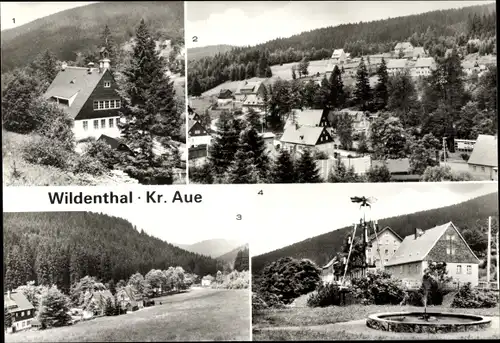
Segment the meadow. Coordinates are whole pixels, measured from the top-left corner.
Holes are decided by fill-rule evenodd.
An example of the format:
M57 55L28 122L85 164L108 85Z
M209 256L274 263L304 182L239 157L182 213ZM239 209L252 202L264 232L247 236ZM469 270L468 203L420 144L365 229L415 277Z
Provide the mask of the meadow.
M70 326L39 331L28 331L5 335L5 342L75 342L110 341L163 341L182 340L186 341L215 340L250 340L250 306L248 290L229 290L193 289L188 292L154 299L157 305L119 316L103 317Z

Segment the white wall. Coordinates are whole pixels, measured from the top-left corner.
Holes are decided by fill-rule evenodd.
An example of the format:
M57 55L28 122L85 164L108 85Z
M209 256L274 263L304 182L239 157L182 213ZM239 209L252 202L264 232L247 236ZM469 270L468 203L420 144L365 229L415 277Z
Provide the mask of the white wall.
M478 264L454 263L447 263L448 276L452 277L454 281L458 282L461 284L465 283L470 282L473 287L478 285ZM469 275L467 272L467 266L471 266L471 272ZM461 266L461 273L458 273L458 269L457 266Z
M31 321L34 319L30 318L32 319L27 319L19 321L13 323L13 325L17 331L23 330L31 328Z
M110 137L120 137L120 131L117 126L117 123L120 117L109 117L105 118L94 119L82 120L75 120L74 123L73 130L76 140L79 140L91 137L98 139L102 134L104 134ZM109 119L113 119L113 128L109 128ZM98 120L98 129L94 129L94 120ZM105 127L101 129L101 120L105 120ZM84 122L87 122L87 130L84 129Z
M212 136L208 135L203 135L205 136L189 136L188 139L188 145L191 146L206 145L210 145Z
M494 167L477 165L472 164L468 164L469 168L469 171L476 180L480 181L487 181L496 180L498 177L497 172L492 168Z

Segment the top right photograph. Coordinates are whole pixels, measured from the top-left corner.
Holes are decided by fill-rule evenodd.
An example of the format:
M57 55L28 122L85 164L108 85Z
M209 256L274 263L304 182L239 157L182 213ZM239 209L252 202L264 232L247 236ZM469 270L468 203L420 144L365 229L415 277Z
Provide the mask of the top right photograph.
M444 1L266 2L191 2L186 2L186 44L187 48L189 183L208 184L395 182L477 181L498 180L497 104L496 5L494 1Z

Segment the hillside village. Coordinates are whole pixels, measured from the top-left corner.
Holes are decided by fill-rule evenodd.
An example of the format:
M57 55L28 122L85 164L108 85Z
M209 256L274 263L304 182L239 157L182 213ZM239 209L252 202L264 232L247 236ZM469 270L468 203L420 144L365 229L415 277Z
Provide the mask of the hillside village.
M43 213L7 213L5 223L4 250L6 254L4 273L4 328L7 333L7 341L19 337L34 341L45 336L46 329L50 329L52 341L66 341L62 327L69 327L76 336L84 334L90 324L105 330L106 325L102 317L116 317L123 321L134 320L131 314L156 317L146 310L164 314L174 310L167 306L173 298L210 296L210 290L239 290L249 288L249 259L248 248L242 247L232 250L219 250L220 256L211 257L181 249L137 230L132 224L123 219L95 213L74 212L69 214L54 212L49 214ZM130 329L140 333L141 327L129 321ZM108 340L107 336L98 330L99 340ZM196 320L196 313L191 313L192 319ZM187 337L188 333L184 332L182 337Z
M133 183L150 184L185 183L185 132L184 68L185 51L182 45L169 39L155 40L153 47L148 43L154 39L146 23L143 21L136 26L136 36L121 44L115 43L114 34L108 26L103 27L101 34L101 45L94 50L82 48L73 61L62 61L50 50L43 51L24 67L2 73L2 92L4 177L8 185L84 185ZM147 74L140 70L146 66L133 62L134 54L148 50L158 74L151 69ZM138 97L147 98L149 94L156 94L154 102L148 105L148 112L140 112L135 108ZM135 80L134 73L142 74L149 79L140 90L133 88ZM154 125L148 124L147 116L153 116L156 121ZM134 133L138 130L147 133L140 138ZM141 116L147 120L142 122L134 121ZM128 102L134 91L136 99Z
M331 49L326 59L324 49L316 56L310 51L296 63L283 63L272 50L272 42L253 48L235 48L231 51L189 62L188 73L189 86L188 141L191 180L198 183L229 182L257 183L332 182L442 181L497 180L496 77L496 57L487 37L496 36L496 32L487 28L495 14L494 10L482 17L471 13L466 21L467 32L457 32L455 37L433 37L432 31L393 43L386 53L364 54L362 45ZM249 124L259 137L253 144L241 137L240 145L247 144L253 148L223 147L227 137L249 130ZM246 159L248 177L244 180L230 177L235 170L241 171L236 152L249 150L255 157ZM216 65L233 58L250 60L246 68L232 64L222 70ZM224 149L231 163L217 166L219 159L217 149ZM198 67L203 65L203 74L199 74ZM290 172L292 164L299 172ZM215 82L208 86L204 80ZM434 12L417 16L431 16ZM308 172L311 177L301 177Z

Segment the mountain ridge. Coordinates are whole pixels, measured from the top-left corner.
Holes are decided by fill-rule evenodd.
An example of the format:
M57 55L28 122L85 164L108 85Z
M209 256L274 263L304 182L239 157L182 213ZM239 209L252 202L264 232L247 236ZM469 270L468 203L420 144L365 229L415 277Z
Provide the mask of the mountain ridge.
M229 264L232 268L234 267L234 263L238 252L242 251L246 249L249 249L249 243L242 245L224 254L217 257L217 259Z
M172 243L176 246L188 251L213 258L217 258L236 249L244 244L236 240L229 240L222 238L216 238L214 239L209 239L201 241L191 244L180 244Z

